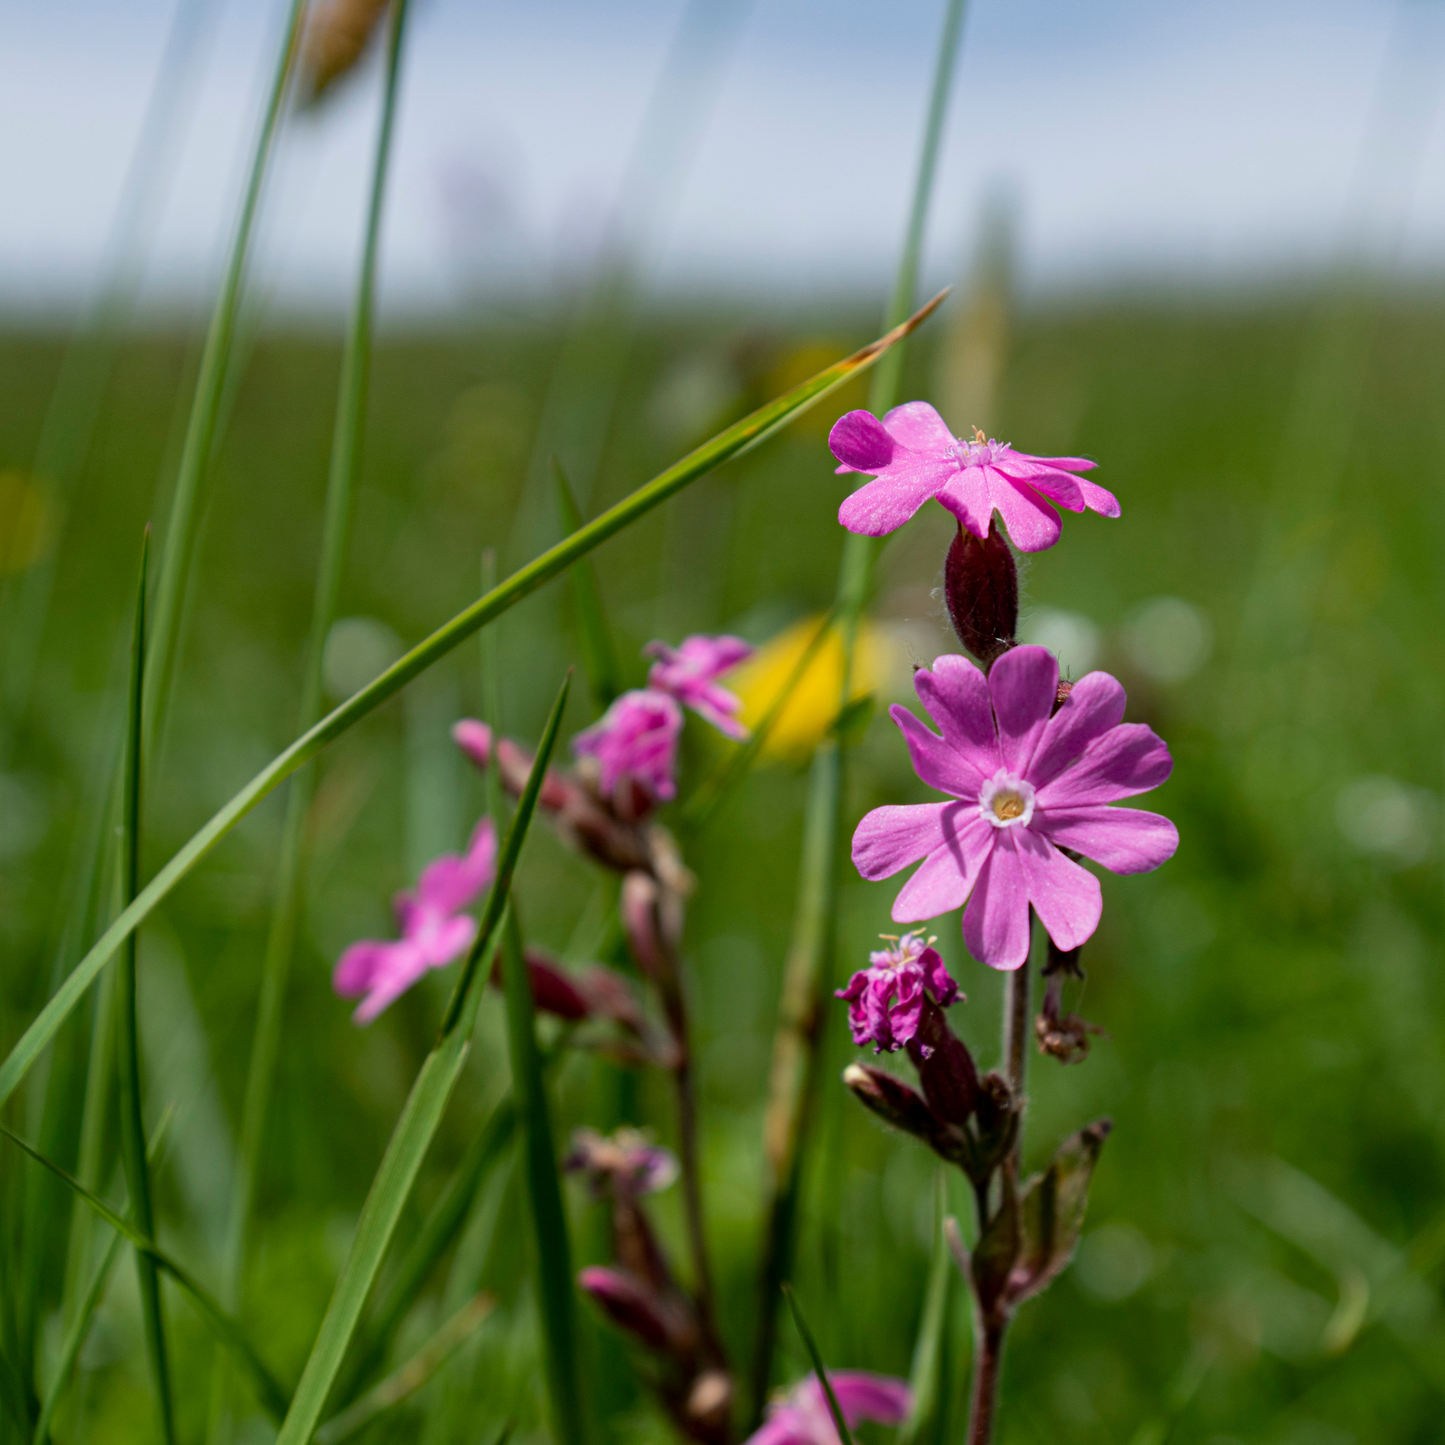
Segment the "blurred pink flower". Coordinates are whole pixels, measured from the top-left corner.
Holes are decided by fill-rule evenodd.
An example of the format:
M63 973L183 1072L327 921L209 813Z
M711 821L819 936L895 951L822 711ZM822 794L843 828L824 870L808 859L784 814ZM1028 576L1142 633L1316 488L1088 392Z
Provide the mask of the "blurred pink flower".
M453 725L451 735L454 741L468 756L477 767L485 770L491 761L493 740L491 728L483 722L473 719L463 719Z
M892 941L892 947L870 953L870 967L854 973L846 988L836 991L836 996L849 1002L849 1023L855 1045L874 1043L877 1051L897 1051L917 1035L927 992L940 1007L948 1007L958 996L958 986L947 970L939 953L916 931Z
M815 1375L794 1386L785 1399L770 1406L766 1421L744 1445L839 1445L839 1438L822 1388ZM901 1423L910 1409L911 1393L906 1380L860 1371L829 1371L827 1375L840 1409L851 1431L861 1419L892 1426Z
M467 951L474 940L477 924L470 916L459 912L493 881L497 854L496 835L490 818L483 818L474 830L465 855L446 854L434 860L421 874L415 892L399 892L393 903L402 937L395 941L361 940L346 949L333 971L333 990L343 997L365 996L352 1017L357 1026L367 1024L431 969L445 966Z
M1155 869L1175 853L1179 837L1173 823L1158 814L1106 805L1162 784L1173 766L1165 743L1143 724L1123 724L1125 691L1113 677L1097 671L1080 679L1054 713L1059 688L1057 660L1045 648L1021 645L996 660L988 676L960 655L943 656L914 675L916 693L943 733L937 736L902 705L890 710L906 739L916 773L927 785L951 795L951 802L876 808L863 819L853 837L852 859L865 879L882 879L921 859L922 863L894 900L892 915L898 922L926 921L967 903L962 923L964 940L973 956L1000 970L1020 967L1028 958L1030 904L1058 948L1070 951L1085 942L1097 927L1102 907L1099 880L1059 850L1073 850L1120 874Z
M627 777L641 784L657 801L669 801L676 793L674 769L676 750L684 720L678 703L668 694L650 688L626 692L617 698L598 722L573 738L572 747L577 754L595 756L600 767L600 791L609 797Z
M881 421L865 410L846 413L832 428L828 445L841 464L836 471L870 473L875 478L844 500L839 513L839 523L852 532L879 537L902 527L927 500L936 499L957 517L962 526L982 540L988 538L993 511L999 511L1015 546L1028 553L1050 548L1060 537L1060 517L1051 502L1077 513L1087 508L1115 518L1121 510L1112 493L1072 474L1092 469L1096 463L1079 457L1041 458L1019 452L976 431L973 441L956 438L933 407L923 402L911 402L891 410Z
M715 679L750 656L753 648L737 637L695 635L686 638L676 650L661 641L652 641L644 650L644 655L657 658L648 675L648 687L668 693L728 736L740 740L747 736L748 730L736 717L742 706L740 699L716 683Z
M635 1198L666 1189L677 1179L679 1163L670 1151L654 1144L640 1131L624 1127L610 1137L584 1126L574 1131L571 1151L562 1163L563 1170L583 1172L599 1194L614 1186Z

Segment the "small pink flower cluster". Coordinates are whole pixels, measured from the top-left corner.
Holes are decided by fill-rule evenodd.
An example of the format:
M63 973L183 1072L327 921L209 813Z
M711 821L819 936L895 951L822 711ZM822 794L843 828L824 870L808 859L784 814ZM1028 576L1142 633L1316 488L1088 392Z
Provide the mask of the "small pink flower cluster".
M683 707L689 707L727 736L741 740L748 732L738 719L742 702L715 680L750 655L751 646L734 636L689 636L676 650L657 640L649 644L643 653L657 659L649 670L647 686L624 693L616 699L601 720L572 740L575 753L595 759L600 771L599 786L604 796L614 796L631 780L641 785L658 802L670 801L677 793L674 775L676 750L683 726Z

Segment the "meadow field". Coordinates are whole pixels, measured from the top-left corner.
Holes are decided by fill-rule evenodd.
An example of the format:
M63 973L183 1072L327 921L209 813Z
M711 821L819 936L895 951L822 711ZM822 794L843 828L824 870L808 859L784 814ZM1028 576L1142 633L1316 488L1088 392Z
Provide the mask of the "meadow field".
M1105 913L1072 1004L1105 1030L1081 1065L1030 1059L1025 1165L1040 1167L1049 1141L1102 1114L1112 1116L1076 1264L1019 1318L1004 1380L1000 1440L1081 1445L1422 1445L1437 1438L1445 1386L1445 1009L1434 986L1445 886L1441 831L1445 485L1445 304L1437 293L1342 281L1290 290L1018 303L991 333L986 387L956 359L974 324L957 299L911 341L901 392L1032 453L1092 456L1123 515L1065 517L1066 544L1023 569L1025 635L1059 651L1065 672L1109 669L1176 759L1156 805L1179 825L1178 856L1139 879L1104 878ZM436 972L362 1030L331 988L331 967L352 940L387 936L390 900L437 853L460 848L485 805L483 784L448 735L485 706L478 646L469 641L327 751L305 823L308 864L240 1318L281 1381L300 1375L389 1133L434 1038L456 970ZM64 337L0 329L0 483L19 518L1 555L11 588L53 556L56 583L33 685L0 770L0 1046L8 1050L54 990L75 903L65 890L124 724L127 651L143 524L161 524L198 354L191 332L160 330L124 341L65 521L29 476ZM171 709L145 781L144 879L293 736L319 540L341 341L274 325L248 337L209 478ZM533 447L560 328L483 322L378 336L351 551L324 667L328 699L339 702L480 593L485 549L504 576L560 535L552 488ZM763 1108L799 877L809 748L832 717L827 680L803 680L789 724L684 848L697 879L684 934L720 1332L744 1369L758 1328ZM138 953L146 1120L167 1128L154 1167L158 1239L211 1288L218 1282L284 810L278 794L227 837L145 924ZM852 383L746 457L726 465L593 554L625 685L641 685L648 640L727 631L761 646L831 606L843 538L827 427L864 396ZM854 1050L840 1006L830 1015L792 1279L830 1366L909 1374L935 1232L935 1162L914 1141L885 1129L836 1082ZM414 1393L352 1437L373 1443L540 1439L543 1410L532 1250L519 1165L504 1140L475 1172L460 1228L401 1315L365 1382L406 1361L481 1289L497 1303ZM877 299L794 314L746 308L652 309L634 322L585 514L595 514L729 422L876 335ZM842 811L845 830L877 803L924 800L882 704L911 699L911 668L956 648L938 592L952 520L931 507L880 552L862 669L879 706L854 723ZM17 1362L58 1350L73 1225L70 1194L9 1145L0 1157L0 1350ZM56 1439L110 1445L155 1439L135 1273L117 1268L56 1419ZM538 825L518 873L514 901L528 939L567 960L631 967L609 931L614 885ZM500 730L533 746L566 668L581 662L570 595L560 578L498 621ZM461 1080L403 1215L381 1293L508 1089L503 996L490 990ZM673 1145L674 1118L659 1076L572 1048L548 1065L556 1133L637 1123ZM6 1123L73 1170L81 1148L84 1072L95 991L56 1039L48 1093L42 1065L6 1109ZM604 1441L672 1439L619 1333L579 1296L584 1373ZM167 1312L182 1439L207 1431L215 1342L174 1291ZM951 1016L983 1066L995 1062L1001 976L969 959L952 916L932 930L967 999ZM892 889L842 871L835 984L889 931ZM969 1351L968 1304L956 1280L948 1292L942 1404L928 1438L959 1439ZM564 1194L575 1265L606 1258L605 1210L572 1178ZM692 719L681 754L684 800L734 747ZM260 1443L272 1429L233 1382L228 1438ZM580 673L570 692L559 750L600 711ZM118 1133L105 1127L99 1191L121 1199ZM676 1188L654 1201L662 1236L680 1250L684 1227ZM775 1384L806 1374L809 1358L784 1324ZM0 1440L30 1438L0 1414Z

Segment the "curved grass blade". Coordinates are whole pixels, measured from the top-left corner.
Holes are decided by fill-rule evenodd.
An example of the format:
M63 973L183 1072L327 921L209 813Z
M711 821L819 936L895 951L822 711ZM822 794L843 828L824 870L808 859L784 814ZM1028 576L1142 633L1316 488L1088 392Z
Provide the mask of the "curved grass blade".
M769 739L772 731L832 630L838 611L836 605L823 619L776 696L745 743L728 757L694 792L683 809L676 828L683 841L701 831L725 797L749 772Z
M526 1181L536 1248L537 1288L544 1338L544 1355L556 1437L573 1445L583 1445L593 1437L580 1378L570 1247L545 1086L536 1040L534 1003L515 912L508 921L503 950L503 970L514 1095L523 1132Z
M393 1408L422 1387L495 1309L495 1300L487 1293L479 1293L458 1311L405 1363L350 1407L336 1415L315 1433L316 1445L335 1445L359 1431L380 1415Z
M944 1347L954 1269L944 1225L947 1209L947 1174L944 1166L938 1165L935 1172L935 1214L934 1243L924 1303L910 1371L911 1408L899 1431L898 1445L916 1445L931 1425L930 1438L942 1439L938 1426L948 1398L948 1360Z
M573 602L578 645L594 700L600 710L605 709L619 693L616 653L603 605L595 569L590 558L582 558L568 569L568 580ZM551 461L560 522L565 535L575 534L582 527L582 516L561 461L554 456Z
M317 721L323 706L322 674L325 643L336 614L347 552L365 420L372 349L374 301L380 229L394 131L407 0L396 0L391 12L383 99L374 156L362 259L342 366L335 420L320 555L304 674L299 723L303 732ZM244 1099L239 1154L223 1269L222 1298L231 1309L239 1307L246 1249L246 1235L262 1156L282 1023L282 1012L301 908L304 827L316 785L313 771L292 781L279 856L277 892L263 964L257 1017Z
M339 1375L333 1395L343 1403L351 1402L360 1386L380 1364L399 1324L415 1301L436 1264L456 1238L480 1189L512 1140L516 1122L516 1110L509 1096L500 1102L474 1140L422 1230L409 1247L375 1311L375 1319L366 1326L351 1362Z
M532 770L500 850L497 874L482 914L475 941L464 964L436 1044L422 1066L394 1130L357 1222L356 1232L298 1387L277 1439L277 1445L307 1445L315 1431L407 1199L464 1064L486 976L478 977L478 963L495 950L520 852L532 820L545 773L559 730L570 678L562 686L540 742Z
M140 1235L149 1241L155 1233L142 1107L137 1009L136 957L138 934L131 932L122 950L117 989L116 1047L119 1082L121 1153L133 1220ZM121 840L121 872L123 901L129 904L137 892L139 877L143 711L142 706L146 661L146 595L150 534L147 526L143 544L132 640L128 725L124 757ZM147 1353L162 1437L167 1445L174 1445L175 1427L163 1310L156 1261L138 1248L136 1262Z
M163 722L178 649L187 586L198 540L201 515L200 495L215 445L235 335L240 296L265 177L280 122L305 6L304 0L292 0L267 103L255 143L243 202L225 273L204 346L162 548L154 619L153 664L147 683L145 705L150 730L144 747L148 755Z
M240 1327L208 1292L177 1262L159 1248L154 1241L71 1175L6 1126L0 1122L0 1136L7 1138L38 1163L64 1181L103 1221L171 1277L187 1295L215 1337L235 1355L252 1381L259 1401L273 1419L279 1420L287 1407L287 1397Z
M804 1318L792 1287L785 1282L780 1287L788 1302L795 1324L802 1339L814 1370L825 1396L834 1425L842 1445L853 1445L853 1441L816 1344Z
M32 1445L46 1445L50 1424L89 1333L95 1313L104 1295L113 1269L126 1242L124 1236L115 1233L78 1308L63 1340L53 1378L44 1398L32 1437ZM147 1149L148 1163L153 1164L160 1156L175 1113L174 1106L168 1106L154 1132ZM84 1201L78 1197L75 1202L78 1209L84 1207Z
M868 367L933 313L948 293L942 292L902 325L736 423L525 566L443 626L292 743L253 778L164 865L82 959L0 1065L0 1104L4 1103L120 944L193 867L281 782L474 633L700 477L760 444L835 388Z
M752 1383L754 1425L760 1423L771 1375L776 1306L775 1284L790 1271L810 1101L815 1090L831 979L841 817L838 801L842 791L844 739L833 735L818 745L811 781L807 816L823 830L809 841L784 984L784 1000L794 999L794 1009L781 1015L775 1039L767 1125L770 1146L786 1142L785 1168L771 1171L766 1209L768 1244L760 1276L760 1317ZM906 311L916 286L923 236L936 174L944 120L955 71L966 0L947 0L905 241L887 312L889 318ZM876 541L851 532L844 541L836 603L843 646L839 708L841 714L851 699L857 634L871 582ZM879 414L896 405L903 358L899 349L872 377L869 408Z

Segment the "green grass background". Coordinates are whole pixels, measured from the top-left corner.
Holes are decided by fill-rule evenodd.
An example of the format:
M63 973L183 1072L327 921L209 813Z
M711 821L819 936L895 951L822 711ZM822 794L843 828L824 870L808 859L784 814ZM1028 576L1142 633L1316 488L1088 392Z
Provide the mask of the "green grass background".
M993 431L1026 451L1097 456L1123 518L1066 517L1062 545L1026 564L1026 610L1067 609L1092 619L1141 719L1167 737L1177 765L1155 804L1179 823L1180 853L1155 875L1106 881L1082 1011L1109 1031L1080 1068L1032 1061L1026 1161L1093 1116L1113 1115L1078 1266L1019 1317L1003 1383L1002 1441L1337 1445L1437 1441L1445 1387L1445 1079L1439 994L1442 582L1445 314L1433 294L1323 300L1303 294L1050 303L1013 318ZM387 933L390 898L436 850L458 847L481 808L481 785L450 747L447 725L480 706L477 649L469 644L325 754L313 817L305 929L292 981L244 1315L283 1380L299 1373L390 1126L434 1034L452 976L434 977L361 1032L329 988L330 964L350 939ZM263 333L250 355L213 475L175 704L146 808L149 873L291 737L319 532L340 343L329 336ZM57 593L33 700L10 759L0 820L0 1041L7 1049L50 992L61 880L85 796L116 733L140 527L161 516L197 354L188 336L157 334L124 346L60 553ZM505 573L555 534L548 487L522 487L557 335L544 327L481 327L380 339L343 615L376 619L409 644L477 596L481 549L498 545ZM755 1319L763 1090L798 866L805 775L779 762L753 774L688 855L701 883L688 916L687 957L702 1063L708 1206L729 1346L745 1364ZM150 1117L179 1110L157 1186L162 1240L214 1284L283 808L275 799L231 835L143 929L139 969ZM757 640L830 603L842 540L826 432L845 395L602 548L596 564L632 685L648 638L727 628ZM796 1284L830 1363L907 1374L932 1232L932 1158L876 1124L833 1080L852 1055L838 1005ZM589 511L622 495L775 386L802 345L846 351L872 334L873 306L750 323L724 311L653 315L638 329ZM537 1353L517 1180L504 1170L484 1190L465 1237L402 1332L398 1360L482 1283L502 1306L440 1376L365 1439L490 1442L508 1418L539 1430ZM118 1269L59 1428L65 1441L145 1441L153 1431L132 1271ZM560 583L502 619L505 730L532 739L575 651ZM539 827L517 887L528 936L582 961L607 903L598 875ZM875 613L906 629L917 662L956 648L935 596L950 523L931 507L882 553ZM477 1047L398 1237L414 1234L507 1072L500 997L484 1004ZM0 331L0 469L27 470L62 350L56 336ZM1200 672L1166 685L1132 669L1123 629L1139 603L1181 596L1212 622L1213 650ZM610 1067L580 1056L558 1078L562 1127L632 1118L672 1138L671 1107L659 1079L624 1086ZM1410 786L1425 837L1413 860L1359 850L1337 820L1341 789L1378 774ZM594 1322L586 1342L608 1439L666 1439L613 1334ZM850 769L846 826L875 804L925 798L881 709ZM952 1015L984 1064L996 1060L1000 980L967 958L950 917L933 925L969 1000ZM203 1430L212 1347L181 1298L168 1294L183 1438ZM840 966L862 960L896 890L845 879ZM0 1156L6 1278L13 1283L34 1243L21 1238L22 1165ZM935 396L940 321L909 352L905 396ZM604 1257L601 1211L568 1186L578 1261ZM697 780L721 748L694 719L685 740L684 779ZM656 1201L668 1237L682 1239L675 1191ZM59 1128L61 1162L74 1163L74 1117ZM36 1135L40 1120L18 1100L9 1122ZM786 1377L806 1367L785 1323ZM567 731L594 716L576 687ZM243 1410L237 1439L270 1438ZM1334 338L1351 365L1319 370Z

